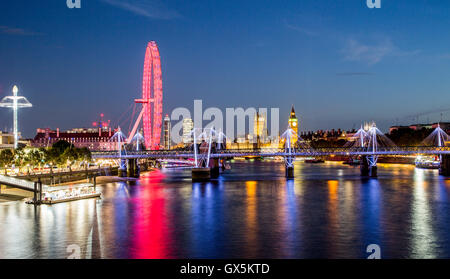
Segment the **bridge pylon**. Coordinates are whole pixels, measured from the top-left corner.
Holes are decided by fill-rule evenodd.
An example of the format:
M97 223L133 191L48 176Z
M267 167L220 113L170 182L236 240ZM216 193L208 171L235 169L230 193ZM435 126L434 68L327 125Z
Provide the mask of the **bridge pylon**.
M373 155L363 156L363 162L364 160L361 170L361 175L364 176L377 177L378 173L377 170L377 163L379 156L374 154L378 151L378 137L381 133L382 136L381 130L380 132L374 123L367 133L367 139L368 137L367 144L367 151ZM366 171L366 167L368 168Z
M379 154L380 149L392 148L396 147L394 143L388 138L376 127L374 122L371 127L367 131L362 127L353 137L354 140L348 143L343 147L348 148L348 154L355 153L362 153L360 163L361 176L377 177L378 173L378 169L377 165Z
M212 178L216 178L220 175L219 161L217 158L211 159L211 153L216 151L217 147L216 145L213 145L213 138L217 134L215 130L211 128L199 129L200 128L195 128L190 132L193 137L193 143L195 166L192 170L192 177L193 181L202 181L209 180ZM218 136L223 139L225 135L222 133L223 135Z
M440 126L440 124L438 124L435 130L422 142L422 146L431 146L440 148L444 148L449 141L450 141L450 137ZM450 176L450 156L448 155L441 155L439 156L440 166L440 174L446 176Z
M285 165L286 171L285 170L286 178L291 179L295 178L294 177L294 166L295 156L292 154L295 153L295 148L294 144L295 140L299 137L296 135L294 130L289 127L282 135L281 137L285 139L285 153L286 155L284 157L285 161Z

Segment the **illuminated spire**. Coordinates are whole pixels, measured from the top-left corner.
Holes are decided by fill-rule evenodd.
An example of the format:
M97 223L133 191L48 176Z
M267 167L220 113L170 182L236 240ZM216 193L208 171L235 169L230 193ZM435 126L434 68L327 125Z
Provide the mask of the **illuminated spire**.
M299 125L298 120L296 116L294 105L292 105L291 111L289 119L289 125L290 129L292 129L295 136L292 140L292 144L294 144L295 145L297 141L297 137L299 128Z

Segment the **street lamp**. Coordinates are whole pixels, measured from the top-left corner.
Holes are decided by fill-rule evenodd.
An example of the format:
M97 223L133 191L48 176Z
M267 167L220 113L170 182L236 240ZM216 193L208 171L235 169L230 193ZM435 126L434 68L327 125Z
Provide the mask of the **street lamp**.
M12 91L13 92L13 96L7 96L3 98L0 102L0 107L11 108L13 109L13 114L14 144L14 148L17 149L18 147L18 110L19 108L23 108L32 107L32 105L25 97L21 96L17 96L18 92L18 88L15 84Z

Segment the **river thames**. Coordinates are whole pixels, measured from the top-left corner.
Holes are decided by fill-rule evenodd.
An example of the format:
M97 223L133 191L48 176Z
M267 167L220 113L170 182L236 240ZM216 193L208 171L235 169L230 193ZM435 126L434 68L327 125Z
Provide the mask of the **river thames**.
M379 165L379 175L377 179L361 178L359 168L331 162L320 164L295 163L295 180L286 180L283 162L238 161L232 164L232 169L226 172L216 181L192 184L190 171L157 171L146 173L136 182L110 183L99 187L104 197L100 200L85 200L35 208L20 201L0 204L0 258L67 258L71 253L70 247L80 247L82 258L280 258L368 258L366 247L371 244L380 245L382 258L450 258L450 179L439 176L437 170L422 170L406 165Z

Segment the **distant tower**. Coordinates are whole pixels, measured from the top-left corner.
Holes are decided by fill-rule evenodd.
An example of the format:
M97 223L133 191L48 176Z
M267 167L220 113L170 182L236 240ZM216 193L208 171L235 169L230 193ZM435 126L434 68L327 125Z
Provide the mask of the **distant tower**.
M295 113L294 105L293 104L291 111L289 119L289 127L293 130L295 135L299 135L298 134L299 125L298 120ZM295 144L297 141L298 140L297 136L292 139L294 141L291 143Z
M186 144L190 143L192 142L192 138L191 131L193 130L194 126L193 120L189 118L185 118L187 119L183 119L183 125L182 123L183 131L183 143Z
M170 150L171 146L171 121L168 115L166 115L164 119L164 149L166 150Z
M372 127L376 127L376 122L374 121L370 121L372 122L364 122L364 129L365 131L369 131Z
M12 92L13 90L13 96L8 96L4 98L3 99L0 103L0 107L12 108L13 110L13 119L14 141L14 148L17 149L18 147L19 134L18 129L18 109L21 108L32 107L32 105L25 97L17 95L18 91L18 87L14 86Z
M266 114L264 113L258 113L258 111L255 115L254 122L254 135L256 138L258 145L262 142L265 142L267 135L267 131Z

